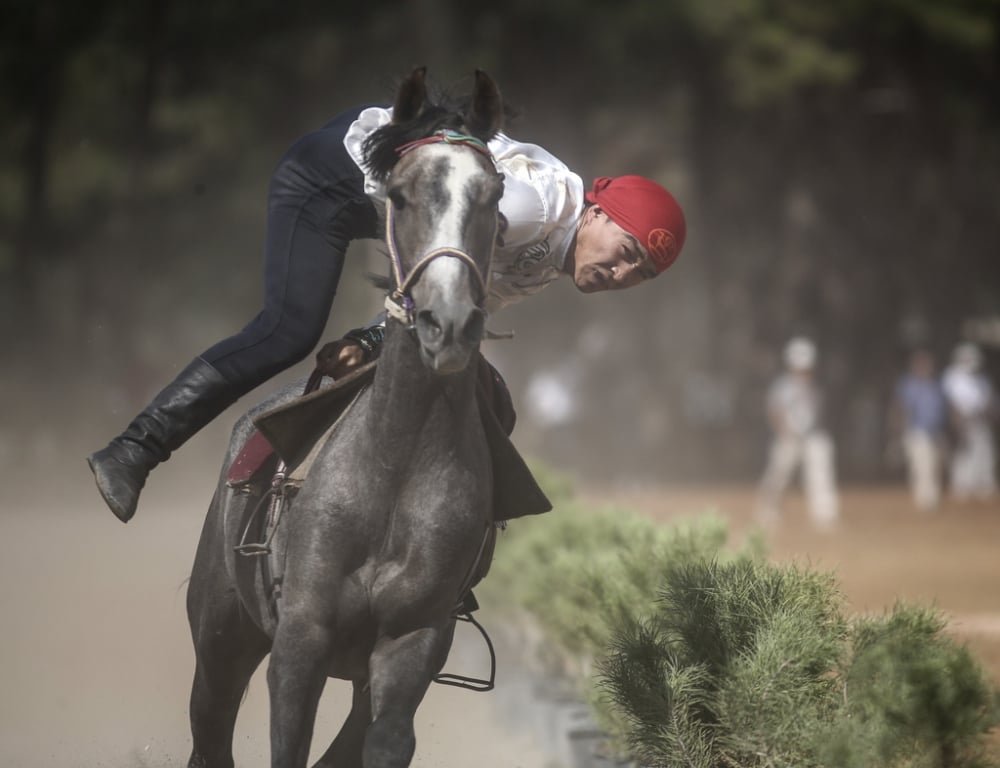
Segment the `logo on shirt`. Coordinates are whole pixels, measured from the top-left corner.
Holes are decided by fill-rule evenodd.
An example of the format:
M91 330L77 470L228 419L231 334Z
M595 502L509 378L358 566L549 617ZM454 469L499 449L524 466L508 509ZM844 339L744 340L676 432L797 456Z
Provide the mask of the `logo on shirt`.
M546 239L525 249L518 254L514 261L514 270L518 272L523 272L531 269L548 256L551 250L548 240Z

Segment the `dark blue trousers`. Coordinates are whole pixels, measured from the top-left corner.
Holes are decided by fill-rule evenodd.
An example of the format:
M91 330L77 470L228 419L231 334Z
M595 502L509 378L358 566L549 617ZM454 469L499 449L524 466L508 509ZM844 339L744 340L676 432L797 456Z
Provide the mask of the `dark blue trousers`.
M199 356L228 380L237 396L242 395L305 358L317 345L324 331L340 277L347 248L352 239L377 237L377 212L364 192L364 176L342 144L344 135L363 107L358 107L338 116L320 130L307 134L294 143L280 160L270 181L264 273L264 306L257 316L238 333L214 345Z

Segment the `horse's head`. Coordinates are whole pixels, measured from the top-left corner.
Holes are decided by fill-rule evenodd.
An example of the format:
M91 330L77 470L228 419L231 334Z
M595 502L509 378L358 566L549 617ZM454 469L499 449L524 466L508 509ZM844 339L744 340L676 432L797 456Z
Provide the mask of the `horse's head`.
M466 106L451 109L428 102L424 68L416 70L401 84L394 106L392 123L373 134L365 147L370 171L386 181L386 234L396 285L386 304L390 314L414 327L423 361L433 370L446 375L466 368L484 335L486 314L482 307L486 297L490 261L496 241L499 214L498 204L503 192L503 178L496 170L486 143L501 127L503 109L498 88L486 74L476 71L474 95Z

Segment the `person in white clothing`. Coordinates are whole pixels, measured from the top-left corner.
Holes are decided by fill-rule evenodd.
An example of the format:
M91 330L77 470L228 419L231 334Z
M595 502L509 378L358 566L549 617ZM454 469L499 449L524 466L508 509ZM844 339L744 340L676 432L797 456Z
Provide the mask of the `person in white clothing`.
M385 191L382 181L368 171L369 136L391 124L392 108L369 106L351 109L295 142L278 163L270 183L264 277L264 308L245 328L201 353L108 445L87 458L100 492L111 511L124 523L133 517L148 473L238 398L307 356L316 346L326 326L349 242L358 238L383 238ZM501 134L491 137L458 137L464 141L486 141L506 187L499 207L502 240L494 256L486 310L493 311L537 293L556 280L567 276L582 293L628 288L658 276L676 260L685 242L686 228L683 212L674 197L658 183L638 175L599 178L587 188L581 177L545 149ZM376 354L383 330L373 326L353 330L326 355L345 371ZM461 130L464 105L425 104L411 138Z
M996 395L992 384L982 369L982 353L976 345L962 342L954 351L952 361L943 374L942 383L950 408L955 441L950 470L950 492L959 501L991 499L997 492L996 461L993 426L997 412Z
M763 524L774 525L780 519L782 499L796 471L801 468L808 510L811 520L820 529L830 529L839 517L839 500L836 486L833 442L822 425L822 395L815 381L816 345L805 337L795 337L789 341L784 350L785 371L775 380L769 390L766 404L768 420L773 434L766 467L759 487L758 504L758 517Z

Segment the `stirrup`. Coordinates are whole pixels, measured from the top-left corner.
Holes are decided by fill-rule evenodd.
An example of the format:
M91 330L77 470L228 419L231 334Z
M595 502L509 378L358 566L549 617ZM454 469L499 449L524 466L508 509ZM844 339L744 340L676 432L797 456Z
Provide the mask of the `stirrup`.
M468 613L456 617L457 620L470 623L478 629L486 644L490 655L490 674L487 680L455 674L441 673L432 678L432 682L449 686L458 687L476 692L488 692L494 688L496 669L496 657L494 647L485 629ZM467 594L471 596L471 591Z

